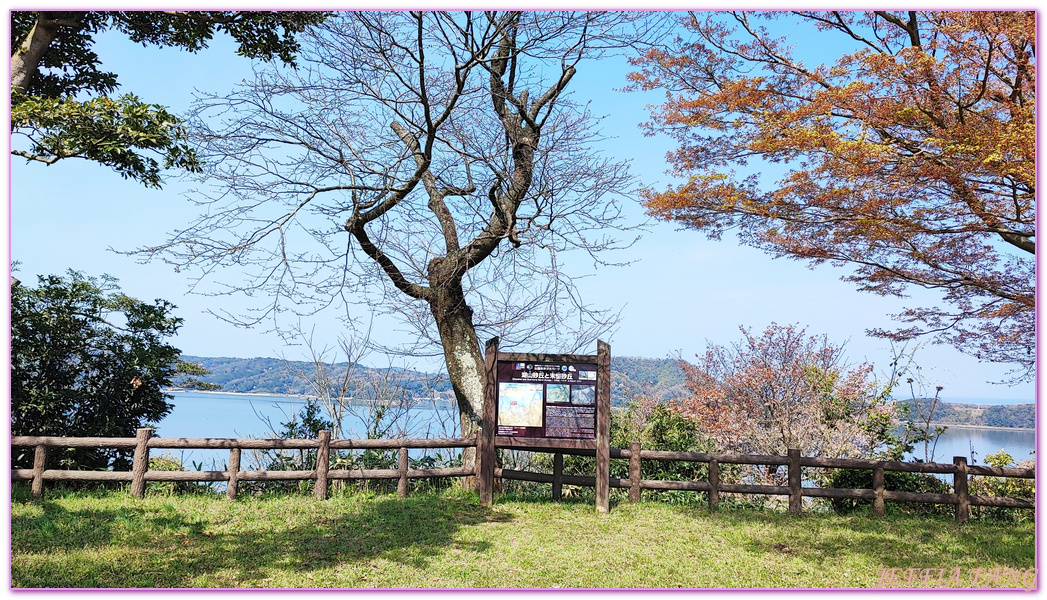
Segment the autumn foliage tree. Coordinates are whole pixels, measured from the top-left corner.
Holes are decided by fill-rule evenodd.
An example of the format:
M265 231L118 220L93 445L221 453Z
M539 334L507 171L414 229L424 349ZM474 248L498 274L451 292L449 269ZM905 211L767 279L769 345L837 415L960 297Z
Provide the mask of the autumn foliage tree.
M845 278L870 293L900 297L912 285L942 292L944 303L908 309L896 316L902 328L872 333L900 341L926 334L986 361L1016 364L1015 380L1029 380L1034 372L1035 130L1035 14L1027 12L834 12L798 12L690 14L682 25L689 35L636 61L635 87L666 90L666 102L655 109L648 131L668 133L680 143L668 159L684 183L664 190L648 190L645 201L650 213L717 237L736 228L741 240L775 255L854 268ZM763 160L763 174L751 161Z
M676 402L679 413L697 422L702 432L714 440L720 451L737 453L783 455L791 448L799 448L804 456L867 457L886 436L892 424L891 407L879 393L868 363L852 367L846 364L842 346L830 343L826 336L808 336L804 328L772 324L758 335L743 327L744 340L729 346L712 345L694 364L681 361L691 396Z

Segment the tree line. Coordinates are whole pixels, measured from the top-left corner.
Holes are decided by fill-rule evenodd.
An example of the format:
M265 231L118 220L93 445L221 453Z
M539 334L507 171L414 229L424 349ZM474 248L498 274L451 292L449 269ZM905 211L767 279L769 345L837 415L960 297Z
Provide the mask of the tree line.
M237 358L182 355L181 360L206 370L209 374L198 378L203 382L219 385L222 392L243 393L264 393L307 396L312 393L308 382L296 374L312 367L307 361L291 361L274 358ZM690 366L684 361L666 358L611 357L611 404L616 407L627 407L632 400L642 396L651 397L662 403L685 397L688 393L686 370ZM1008 405L981 405L959 402L940 401L935 405L932 422L936 424L1020 428L1035 428L1035 405L1031 403ZM441 378L432 384L433 374L405 368L404 387L412 397L431 390L439 391L444 399L454 400L449 383ZM933 398L899 399L895 411L900 416L907 413L928 414ZM345 363L336 363L332 372L335 377L342 375L349 366ZM360 372L382 371L358 365Z

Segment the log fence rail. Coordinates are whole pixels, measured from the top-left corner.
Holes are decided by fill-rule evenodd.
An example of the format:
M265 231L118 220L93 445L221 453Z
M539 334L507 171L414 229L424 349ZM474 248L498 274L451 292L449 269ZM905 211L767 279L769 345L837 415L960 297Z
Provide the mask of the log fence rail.
M408 449L460 448L476 446L474 438L416 439L349 439L331 440L329 431L321 431L318 439L163 438L151 437L152 429L142 427L135 438L100 438L12 436L11 446L35 447L34 469L12 469L12 480L32 480L31 493L36 498L42 496L44 481L75 481L130 482L132 495L143 498L146 482L227 482L227 495L231 500L237 496L239 483L245 481L316 481L315 493L318 498L326 498L329 480L398 479L398 493L406 497L408 479L473 476L473 467L458 467L427 469L409 469ZM47 447L77 448L135 448L132 471L83 471L46 469ZM149 470L149 449L230 449L227 469L220 471L167 471ZM317 449L317 467L311 470L293 471L240 470L241 452L245 449L269 450L286 449ZM329 469L330 450L369 450L397 450L397 469Z
M240 481L314 480L316 498L326 498L330 480L397 479L398 495L407 496L409 478L466 477L478 475L476 467L409 469L408 449L461 448L477 446L481 438L331 440L329 431L321 431L318 439L153 438L151 429L143 428L132 438L97 438L12 436L11 446L35 448L33 469L12 469L13 481L30 481L33 498L42 497L45 481L131 482L131 494L142 498L147 481L186 481L227 482L227 496L235 499ZM802 513L804 497L872 500L875 515L883 516L885 501L955 505L955 520L966 521L973 506L1033 509L1036 503L1030 499L972 495L968 491L969 475L1035 479L1034 469L968 465L965 457L954 457L953 463L919 463L801 456L799 450L790 449L787 456L729 454L643 450L637 441L622 449L610 448L609 459L628 459L629 478L609 478L609 487L628 489L628 500L639 501L641 490L676 490L706 492L710 509L717 510L722 493L788 496L789 513ZM131 472L57 470L45 468L48 447L134 448L134 460ZM149 450L154 449L230 449L228 468L222 471L149 471ZM552 484L553 499L562 498L562 485L597 486L597 477L563 475L563 454L597 457L596 449L515 448L554 454L552 474L496 468L494 477ZM240 470L241 450L317 449L317 467L311 470L293 471ZM803 467L873 470L872 489L819 488L802 486ZM884 473L888 471L953 475L953 493L939 494L892 491L884 489ZM397 450L397 469L329 469L331 450L367 450ZM787 485L761 485L720 482L721 465L740 464L788 467ZM641 464L645 460L707 463L708 481L674 481L641 479Z
M955 505L955 520L966 521L970 514L970 506L1035 509L1035 501L1023 498L971 495L968 490L968 479L970 475L1031 479L1035 478L1035 469L968 465L965 457L954 457L953 463L917 463L861 459L801 457L798 449L790 449L787 456L726 454L648 450L639 449L639 443L632 442L629 449L610 448L610 459L629 459L629 478L610 478L610 487L628 488L630 501L639 500L641 490L671 490L707 492L710 510L717 510L721 493L789 496L789 513L798 514L802 511L802 497L873 500L874 514L884 516L884 501ZM802 485L802 471L804 467L873 470L873 489L859 489L808 487ZM953 492L944 494L891 491L884 488L884 475L886 471L953 475ZM788 484L782 486L720 483L720 468L721 464L740 464L788 467ZM641 480L640 460L700 462L708 464L708 481ZM596 486L595 477L562 475L562 458L555 458L553 475L496 468L495 476L500 478L581 486ZM557 457L560 453L586 456L597 456L594 450L558 450Z

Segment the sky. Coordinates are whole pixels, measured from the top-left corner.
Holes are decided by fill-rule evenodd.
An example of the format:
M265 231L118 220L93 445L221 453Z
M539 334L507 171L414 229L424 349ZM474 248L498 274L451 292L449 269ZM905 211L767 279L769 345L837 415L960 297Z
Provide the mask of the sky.
M667 223L653 222L644 237L633 247L612 258L633 263L626 267L593 269L579 260L567 264L588 276L579 285L588 303L623 311L618 329L605 335L614 355L660 358L680 356L687 359L704 352L707 343L727 345L741 340L740 325L761 332L769 323L797 324L836 343L846 343L847 357L854 363L870 361L882 375L892 357L889 343L866 335L866 329L893 327L890 315L907 307L937 303L937 295L917 290L905 301L860 293L839 278L847 271L826 266L811 270L802 262L772 258L761 251L740 245L731 234L717 242ZM190 294L191 280L161 262L140 264L137 258L116 253L162 242L170 232L189 223L198 209L184 197L192 185L171 172L162 190L149 189L87 161L63 160L51 166L14 159L10 167L10 259L21 263L14 275L33 286L38 275L60 274L71 268L92 275L108 274L118 278L123 292L143 300L162 298L174 303L185 323L172 343L188 355L307 358L303 347L292 347L266 327L238 329L207 312L241 313L245 305L240 297ZM96 49L105 67L119 74L120 90L180 112L190 107L193 91L222 92L251 74L251 61L234 56L228 41L216 39L211 48L194 55L171 49L143 48L112 34L101 35ZM661 188L671 182L663 156L674 146L666 137L644 137L637 125L650 117L645 105L658 102L658 93L622 93L628 66L619 60L589 64L571 81L578 98L592 98L594 113L609 115L602 127L613 139L600 149L616 157L632 159L632 169L643 184ZM924 346L915 353L928 389L942 384L945 399L1033 400L1033 383L1010 387L988 383L1006 378L1007 367L977 361L946 346ZM313 329L321 345L334 345L340 325L331 313L302 324ZM393 338L402 335L393 324L381 322L372 335ZM631 202L626 216L635 223L647 219L639 202ZM240 277L231 267L219 275L230 281Z

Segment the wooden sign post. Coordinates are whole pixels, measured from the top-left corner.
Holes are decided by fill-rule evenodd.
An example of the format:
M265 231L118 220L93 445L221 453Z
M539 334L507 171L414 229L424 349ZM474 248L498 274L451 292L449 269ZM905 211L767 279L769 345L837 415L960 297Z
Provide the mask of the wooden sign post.
M609 512L610 406L610 346L599 340L597 355L578 355L503 353L498 350L498 337L487 342L485 359L486 379L482 429L478 444L479 468L477 486L481 504L490 505L493 501L496 448L545 451L594 450L596 455L596 508L601 513Z
M479 475L477 481L477 489L481 505L490 506L493 502L493 483L495 468L495 435L497 380L496 372L499 342L499 338L495 337L487 342L485 350L485 373L484 404L481 428L481 433L477 455L479 463Z
M609 498L610 423L610 345L598 339L597 412L596 450L596 506L598 513L610 513Z

